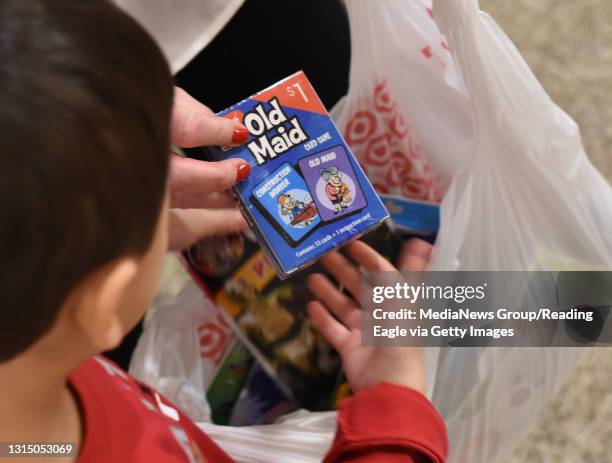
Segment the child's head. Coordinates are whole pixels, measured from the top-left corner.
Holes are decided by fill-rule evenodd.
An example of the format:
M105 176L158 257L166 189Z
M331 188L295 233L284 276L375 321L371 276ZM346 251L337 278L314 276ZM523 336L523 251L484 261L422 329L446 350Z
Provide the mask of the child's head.
M172 102L171 74L160 50L144 30L112 4L103 0L3 0L0 4L0 194L0 362L11 359L55 333L55 339L82 340L95 349L106 349L117 343L150 303L166 246L166 179L168 167L169 124Z

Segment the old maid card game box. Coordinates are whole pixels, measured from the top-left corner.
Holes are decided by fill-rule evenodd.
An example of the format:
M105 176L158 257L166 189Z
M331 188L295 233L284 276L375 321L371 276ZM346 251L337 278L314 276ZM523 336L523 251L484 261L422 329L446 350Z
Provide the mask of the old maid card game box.
M243 213L280 277L284 278L314 261L324 254L371 229L388 217L387 211L303 72L299 72L220 113L223 117L239 119L248 129L250 136L246 144L239 147L222 147L204 148L204 158L214 160L241 158L250 163L251 173L248 179L237 185L233 191Z

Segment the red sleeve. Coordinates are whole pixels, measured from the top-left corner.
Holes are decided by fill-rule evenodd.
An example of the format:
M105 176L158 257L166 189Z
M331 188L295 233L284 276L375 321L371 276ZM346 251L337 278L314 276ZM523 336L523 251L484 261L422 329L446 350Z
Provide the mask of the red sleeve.
M362 391L340 403L336 436L333 444L325 459L325 463L371 463L378 462L393 463L397 462L408 463L445 463L448 447L446 429L441 418L427 398L415 390L387 383L384 383Z

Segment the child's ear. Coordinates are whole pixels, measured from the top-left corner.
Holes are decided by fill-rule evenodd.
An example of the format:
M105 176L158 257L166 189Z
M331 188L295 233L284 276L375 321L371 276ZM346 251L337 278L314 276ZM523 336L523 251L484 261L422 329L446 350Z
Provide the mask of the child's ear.
M137 276L139 268L138 260L131 257L122 257L103 267L85 279L78 288L74 314L76 322L95 350L101 352L112 349L120 344L127 331L122 318L122 309L129 298L127 294L131 284Z

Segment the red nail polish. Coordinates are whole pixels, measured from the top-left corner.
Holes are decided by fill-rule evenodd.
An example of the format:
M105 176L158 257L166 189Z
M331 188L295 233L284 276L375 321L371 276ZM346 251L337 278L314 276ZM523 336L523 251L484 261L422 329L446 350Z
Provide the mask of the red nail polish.
M244 127L239 127L234 129L231 140L233 145L234 144L239 145L245 144L249 137L249 133L248 130Z
M250 175L251 169L250 165L248 163L244 162L245 163L242 163L237 166L236 175L236 182L238 183L244 180Z

